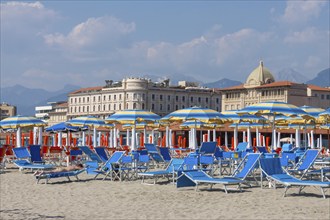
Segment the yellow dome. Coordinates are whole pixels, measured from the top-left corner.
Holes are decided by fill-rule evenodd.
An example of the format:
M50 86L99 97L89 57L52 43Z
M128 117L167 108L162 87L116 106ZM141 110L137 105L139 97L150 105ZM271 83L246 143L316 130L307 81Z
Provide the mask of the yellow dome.
M258 67L251 72L246 81L245 86L246 87L260 86L261 85L270 83L275 82L275 80L272 74L268 69L263 66L263 62L261 60L260 63Z

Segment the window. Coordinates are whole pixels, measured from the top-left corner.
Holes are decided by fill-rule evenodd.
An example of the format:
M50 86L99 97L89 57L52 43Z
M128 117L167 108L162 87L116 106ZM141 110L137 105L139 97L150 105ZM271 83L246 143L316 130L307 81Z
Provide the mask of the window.
M152 104L152 110L156 109L155 108L154 104Z
M119 98L121 101L122 97L122 94L119 94Z
M170 101L171 97L172 96L168 95L168 101Z
M159 96L160 100L163 100L163 95L161 95Z
M83 103L85 103L85 97L83 97Z
M137 98L137 94L135 92L133 95L133 99L136 99Z
M128 99L129 98L129 94L126 94L126 98Z
M178 101L179 97L177 95L176 97L176 101Z
M321 99L324 99L324 94L321 94Z
M133 103L133 109L136 109L137 108L136 103Z
M155 100L155 94L152 94L152 100Z
M103 100L105 101L106 100L106 96L103 96Z
M96 100L95 96L93 96L93 102L97 101Z
M106 105L103 105L103 111L107 110L106 109Z
M182 105L182 109L186 108L185 107L185 105Z
M109 95L108 99L110 102L111 98L111 95Z
M182 101L185 102L185 96L182 96Z
M219 98L216 98L216 103L219 104Z
M129 107L129 104L127 102L126 104L126 109L130 108Z
M113 104L113 110L116 110L116 104Z
M98 101L101 101L101 96L98 96Z
M176 110L178 110L178 105L176 105Z
M160 106L160 110L163 110L163 107L161 103Z
M191 98L190 96L190 100L192 103L194 98L192 96Z
M328 95L326 96L328 100L330 99L330 95Z
M205 99L206 103L208 103L208 98Z
M93 107L93 111L95 112L95 104ZM95 98L95 97L94 96L94 98Z
M198 97L198 101L200 104L201 100L201 97Z
M119 104L119 110L121 110L121 104Z
M98 111L101 111L101 107L102 106L98 105Z
M108 110L111 110L111 105L109 104L108 106Z
M170 105L167 105L167 111L170 111Z
M75 103L77 103L77 98L75 98Z
M145 108L145 104L143 102L142 104L142 110L146 109Z
M89 112L89 106L87 106L87 112Z
M87 97L87 102L89 102L89 97Z
M79 103L81 103L81 98L79 98Z

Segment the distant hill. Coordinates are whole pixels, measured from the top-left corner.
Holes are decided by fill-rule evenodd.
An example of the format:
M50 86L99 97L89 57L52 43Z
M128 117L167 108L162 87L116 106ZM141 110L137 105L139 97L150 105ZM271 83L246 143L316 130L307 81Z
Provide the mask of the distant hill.
M238 81L237 81L224 78L224 79L219 80L214 82L206 83L203 84L203 86L210 88L225 88L233 86L240 85L243 83Z
M5 102L9 104L17 106L17 114L26 115L31 116L35 114L35 106L47 104L47 102L54 101L67 101L67 93L80 88L80 87L72 85L66 85L64 88L54 92L52 92L42 89L33 89L25 87L21 85L16 85L11 87L1 88L1 102Z
M274 74L274 76L276 81L289 81L299 83L304 83L310 79L311 78L308 78L304 75L290 68L287 68L282 70L276 74Z
M328 69L323 70L317 74L317 76L313 79L310 80L305 83L307 84L311 84L316 85L322 87L330 87L330 68L326 68Z

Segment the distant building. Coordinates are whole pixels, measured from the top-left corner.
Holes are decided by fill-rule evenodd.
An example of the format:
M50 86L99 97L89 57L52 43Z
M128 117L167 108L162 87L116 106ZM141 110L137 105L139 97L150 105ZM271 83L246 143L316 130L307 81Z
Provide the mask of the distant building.
M262 60L259 66L251 72L244 84L227 88L219 89L222 94L222 107L221 111L237 110L256 103L268 101L277 101L286 102L297 106L301 106L305 105L323 108L325 109L330 107L330 88L323 88L318 86L296 83L288 81L280 81L276 82L272 74L268 69L264 67Z
M68 120L67 117L68 103L66 102L61 102L54 105L53 106L53 111L52 111L47 114L49 115L48 126L52 126L52 125L67 121Z
M162 116L167 114L176 110L194 106L198 106L210 108L219 111L221 110L221 96L220 92L213 89L201 87L194 83L183 81L179 82L178 86L169 86L169 80L165 80L161 82L152 82L151 80L143 78L126 78L119 82L114 82L111 80L106 80L106 85L104 86L85 88L72 92L68 96L68 119L85 115L94 115L98 117L104 118L118 111L128 109L138 109L151 111Z
M35 117L44 121L47 122L50 118L49 114L55 111L55 106L56 106L65 102L47 102L48 105L40 106L36 106L35 109Z
M8 117L15 116L17 114L17 110L16 106L10 105L8 103L4 103L4 102L0 104L0 120L4 119Z

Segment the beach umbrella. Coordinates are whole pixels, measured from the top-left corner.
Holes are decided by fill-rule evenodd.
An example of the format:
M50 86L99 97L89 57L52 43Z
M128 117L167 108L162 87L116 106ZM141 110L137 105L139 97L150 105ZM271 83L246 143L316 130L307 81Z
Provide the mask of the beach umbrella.
M3 129L17 129L17 147L21 147L21 128L40 127L46 126L47 124L43 121L34 117L17 115L18 116L12 116L4 119L0 121L0 127Z
M239 125L242 129L245 125L246 130L248 128L248 124L255 123L260 124L264 124L268 123L268 119L265 118L261 116L248 114L237 114L237 111L223 111L222 114L231 119L234 123L234 147L238 146L237 145L237 138L238 134L237 133L239 128L238 127Z
M48 132L52 133L57 132L67 132L69 131L74 132L82 130L87 130L88 128L87 126L83 127L76 126L72 126L65 122L60 122L62 123L55 124L51 126L45 128L45 131Z
M299 107L310 115L316 118L318 118L320 113L324 112L326 110L322 108L314 107L305 105L303 106Z
M186 121L194 121L196 122L196 126L191 128L191 134L192 142L188 142L191 143L191 148L196 148L197 143L196 140L196 134L197 124L198 122L209 123L222 124L226 123L230 121L227 117L220 113L212 109L194 106L194 107L187 108L183 109L180 109L169 114L160 119L162 120L161 121L173 122L177 122L182 123Z
M102 119L91 116L80 116L82 117L77 117L66 122L68 125L80 127L88 127L90 130L92 127L93 131L93 143L96 148L97 140L97 134L96 129L100 127L109 128L113 127L113 124L106 124L104 120Z
M248 106L236 113L241 114L250 114L266 116L271 122L272 126L272 130L275 130L275 125L276 117L285 115L283 116L295 117L300 116L304 119L307 120L311 118L312 118L309 114L300 108L294 105L284 102L272 101L268 101L270 102L262 102ZM276 146L276 141L273 133L272 144L274 150Z
M132 109L134 110L127 110L119 111L108 117L104 120L108 123L112 123L127 124L135 125L132 128L132 129L131 150L136 150L136 125L139 123L144 122L148 124L152 124L159 120L160 116L152 112L143 110L136 110Z

